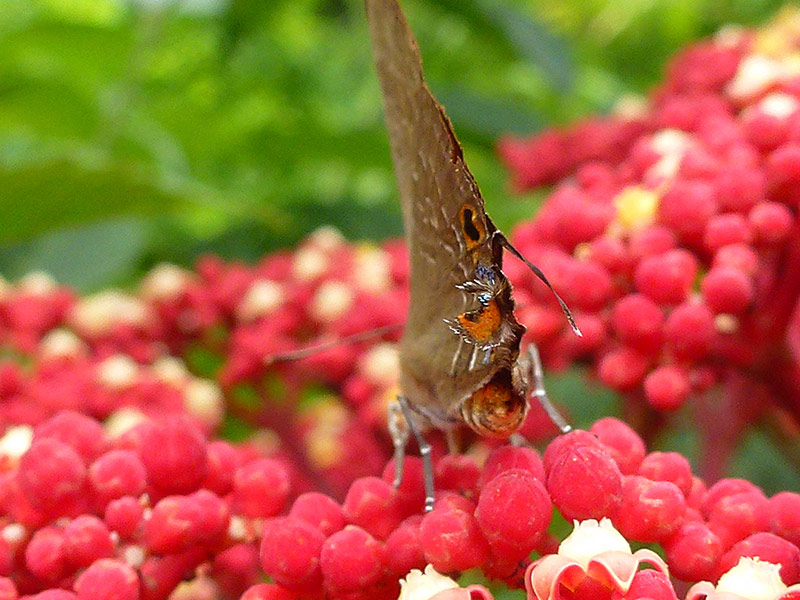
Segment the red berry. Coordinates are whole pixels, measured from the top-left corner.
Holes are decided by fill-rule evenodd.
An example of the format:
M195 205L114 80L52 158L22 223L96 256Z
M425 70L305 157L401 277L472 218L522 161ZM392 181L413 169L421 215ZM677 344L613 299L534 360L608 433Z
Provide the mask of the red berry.
M147 472L149 482L164 493L188 493L196 490L205 478L207 470L206 441L200 432L187 418L175 416L160 419L144 430L139 451L143 463Z
M602 448L581 444L576 437L576 442L565 446L559 453L548 470L547 487L553 502L566 519L573 520L598 519L614 513L621 503L622 476L615 462Z
M569 305L575 309L591 312L599 310L606 304L612 292L612 283L610 275L601 265L587 261L576 261L569 271L569 278L561 292Z
M283 509L290 493L290 482L288 473L282 463L276 459L262 458L251 462L242 466L234 473L233 504L234 511L249 517L269 517L279 514Z
M436 504L434 510L425 515L420 527L420 537L426 561L433 565L438 572L461 571L480 566L488 558L489 546L475 518L472 514L440 502Z
M75 567L86 567L99 559L113 556L115 547L106 524L98 518L90 515L82 515L71 521L64 530L64 552L68 561Z
M671 537L665 541L664 546L671 574L684 581L695 581L708 580L714 578L719 561L722 555L723 549L718 537L703 522L685 521Z
M521 560L529 555L543 535L549 525L552 513L552 502L541 480L534 478L528 471L513 469L499 474L482 487L475 513L475 517L494 555L500 558L512 560Z
M296 600L296 595L280 585L260 583L252 586L246 590L239 600Z
M706 357L711 350L715 336L713 315L705 304L694 302L688 302L676 307L665 323L665 337L666 345L677 359L695 361Z
M766 179L764 173L759 169L752 166L728 163L720 168L712 182L715 189L715 195L722 209L741 212L746 212L759 201L763 200L766 193Z
M74 501L83 493L86 470L82 458L73 448L52 438L46 438L34 442L20 460L18 479L20 486L26 497L35 508L59 511L64 505Z
M408 456L404 458L402 478L401 482L396 491L398 505L404 515L418 514L423 511L425 495L423 476L423 463L421 457ZM382 474L382 479L388 483L394 483L395 465L394 460L389 460Z
M64 549L64 537L61 531L53 527L46 527L35 532L25 548L25 565L28 570L41 580L49 582L57 581L66 574L67 570Z
M677 247L678 242L674 232L669 228L659 225L653 225L640 230L634 231L629 238L629 251L632 259L638 262L644 258L650 256L661 255L672 249Z
M772 517L770 529L774 533L782 537L797 546L800 546L800 494L792 492L782 492L773 496L770 500Z
M109 502L105 509L104 520L109 530L114 531L119 534L120 538L127 539L133 537L142 522L144 509L138 500L133 497L125 497Z
M360 527L376 538L383 540L395 529L402 519L402 515L396 500L396 493L392 486L377 477L364 477L356 480L352 483L342 506L342 511L345 518L349 523Z
M473 457L461 454L447 454L437 461L435 467L435 479L437 488L450 490L471 498L474 494L481 472Z
M530 473L533 477L544 483L545 477L544 467L541 458L535 449L505 444L493 449L486 460L478 482L478 488L482 489L484 485L503 472L513 469L521 469Z
M233 488L234 473L240 465L239 451L226 441L214 440L207 445L207 475L201 487L209 490L220 496L228 494Z
M637 572L634 576L630 586L624 597L631 600L649 598L653 600L677 600L676 593L669 576L658 570L654 569L646 569Z
M53 438L70 446L88 463L97 458L104 450L106 446L106 437L102 425L94 419L83 414L68 409L59 413L37 426L35 430L35 439Z
M104 454L90 466L88 474L90 483L100 505L104 506L110 501L125 496L138 496L144 492L146 487L146 472L141 460L135 452L128 450L114 450Z
M594 422L589 431L596 436L603 445L606 451L615 461L623 474L635 474L646 454L646 448L643 440L630 426L618 419L611 417L607 417Z
M599 378L603 383L616 390L625 391L637 386L645 376L648 366L648 360L636 351L624 347L605 354L600 360L597 368Z
M413 569L423 569L426 563L420 537L420 527L422 520L422 515L415 515L406 519L390 534L385 543L387 567L390 572L398 577L403 576Z
M725 478L718 481L710 487L705 495L702 510L704 517L708 518L716 505L725 498L737 494L747 492L763 493L757 486L747 480L734 478Z
M731 267L713 267L706 275L701 284L702 295L707 305L716 313L727 313L736 315L745 311L753 301L754 291L752 281L746 274L739 270Z
M722 247L730 244L743 243L748 244L752 239L752 234L747 219L739 213L727 213L712 217L706 225L704 236L704 244L707 249L713 253Z
M635 269L634 277L637 290L660 304L674 305L680 303L686 299L690 291L698 270L697 259L688 251L681 249L674 249L662 254L644 257Z
M766 497L760 492L749 491L727 496L715 503L709 514L708 525L718 536L724 548L728 548L735 543L754 533L766 530L769 526L771 518L770 504Z
M617 301L614 306L611 316L611 322L613 329L617 336L625 345L646 353L651 353L660 349L663 339L664 316L661 309L653 300L641 294L630 294Z
M622 503L613 520L616 527L625 538L645 542L655 542L663 540L671 535L681 523L686 510L686 500L676 485L667 481L653 481L644 477L634 475L624 477L622 491Z
M676 180L661 199L658 209L659 222L674 231L689 244L696 245L700 242L707 222L718 211L714 187L705 182L697 180Z
M749 222L757 242L766 245L776 245L785 240L792 228L794 218L791 211L785 205L774 202L763 202L753 207L748 216Z
M320 553L320 565L326 587L337 592L355 592L376 584L380 579L384 570L384 550L381 544L368 533L357 526L348 525L325 540Z
M751 246L744 244L732 244L719 249L714 256L712 267L727 267L734 268L749 276L754 275L758 269L759 264L759 260L758 256Z
M321 582L320 555L325 537L319 530L306 522L294 517L268 519L264 525L260 549L260 562L264 572L278 584L292 589L307 590L318 588Z
M289 512L289 516L298 518L318 528L324 535L329 536L344 527L346 522L342 507L337 502L327 495L316 492L307 492L297 497Z
M685 496L691 491L693 480L690 463L684 456L676 452L652 452L645 457L639 468L639 475L655 481L669 481L675 484Z
M691 391L691 384L688 375L684 369L671 365L666 365L657 368L647 375L644 381L645 398L652 407L662 411L671 411L680 408L688 397Z
M759 558L764 561L781 565L780 574L784 583L788 585L796 583L800 580L800 549L793 544L771 533L763 532L758 532L737 543L721 558L718 570L719 575L724 573L737 564L741 557Z
M136 571L129 565L119 560L111 559L101 559L90 565L77 579L74 586L80 600L139 600L140 596L139 591L140 583Z
M555 463L560 460L562 453L571 452L578 446L586 446L595 448L602 451L604 448L603 444L593 432L578 429L557 437L550 442L545 450L542 460L542 464L545 472L545 478L548 476Z

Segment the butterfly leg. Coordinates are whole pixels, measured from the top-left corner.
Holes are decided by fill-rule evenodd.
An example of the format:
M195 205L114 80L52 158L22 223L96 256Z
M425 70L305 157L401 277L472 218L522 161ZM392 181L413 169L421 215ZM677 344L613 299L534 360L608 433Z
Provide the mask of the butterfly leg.
M394 488L398 488L402 481L405 452L410 432L408 424L399 401L389 403L387 408L388 428L392 439L394 450L394 462L395 470L393 484Z
M538 350L535 344L530 344L528 350L530 361L531 381L533 385L533 394L537 399L551 420L559 429L563 433L571 432L572 428L549 399L544 386L543 367Z
M394 483L395 487L399 486L402 476L402 464L405 447L410 431L414 436L418 444L423 462L423 466L425 493L425 512L429 512L433 509L434 501L434 479L431 453L432 449L415 424L406 398L398 394L396 406L399 406L405 418L405 423L397 438L392 430L395 413L390 409L390 431L392 435L395 452L395 478ZM398 455L401 457L398 462Z

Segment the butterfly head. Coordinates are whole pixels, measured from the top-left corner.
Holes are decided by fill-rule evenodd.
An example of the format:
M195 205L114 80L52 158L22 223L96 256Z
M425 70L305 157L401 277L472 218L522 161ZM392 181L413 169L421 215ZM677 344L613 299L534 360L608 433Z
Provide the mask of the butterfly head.
M519 429L525 418L528 406L526 394L519 384L514 381L511 370L504 368L496 373L485 385L476 391L461 404L461 415L466 424L481 436L506 438Z

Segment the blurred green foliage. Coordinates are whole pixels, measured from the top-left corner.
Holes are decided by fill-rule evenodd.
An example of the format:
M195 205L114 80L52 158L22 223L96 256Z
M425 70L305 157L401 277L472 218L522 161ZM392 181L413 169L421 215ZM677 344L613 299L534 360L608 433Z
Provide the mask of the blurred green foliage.
M402 232L361 2L357 0L0 0L0 272L10 279L40 267L84 291L128 282L163 259L189 265L202 251L250 261L275 248L290 245L322 223L333 223L352 238L382 239ZM608 108L624 92L644 92L659 80L665 60L678 48L728 22L759 23L779 5L774 0L554 0L405 0L404 4L419 39L431 87L447 107L495 218L505 228L533 212L535 204L508 198L504 174L493 154L493 143L502 132L526 133Z

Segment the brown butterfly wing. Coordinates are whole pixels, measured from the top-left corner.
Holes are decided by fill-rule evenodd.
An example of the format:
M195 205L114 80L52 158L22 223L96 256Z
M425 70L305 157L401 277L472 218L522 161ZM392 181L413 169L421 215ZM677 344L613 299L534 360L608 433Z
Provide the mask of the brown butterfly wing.
M396 0L365 0L378 77L382 88L386 121L401 200L411 264L411 290L409 314L401 346L401 386L404 393L420 412L430 417L437 424L457 419L460 404L502 368L510 368L516 362L523 327L514 320L510 286L500 270L502 255L495 227L485 212L483 199L467 166L449 120L424 81L420 55L412 33ZM486 304L487 294L491 294L492 303Z

